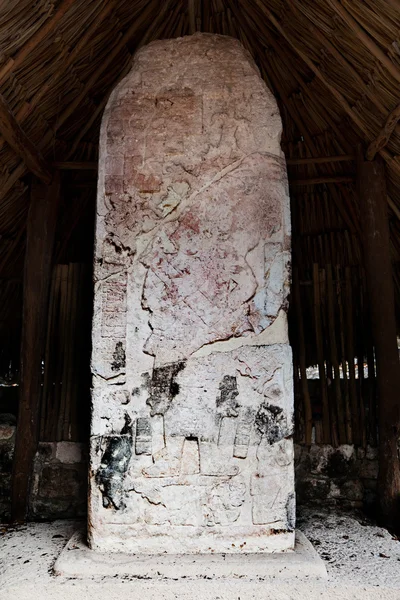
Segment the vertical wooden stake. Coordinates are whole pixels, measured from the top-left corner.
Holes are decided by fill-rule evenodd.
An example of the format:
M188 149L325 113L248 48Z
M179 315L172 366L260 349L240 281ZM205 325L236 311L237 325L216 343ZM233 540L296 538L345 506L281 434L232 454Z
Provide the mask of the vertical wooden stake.
M317 356L319 371L321 387L323 432L324 438L323 443L327 444L331 443L330 420L329 406L325 368L324 362L323 343L322 333L321 312L320 282L319 265L314 262L313 269L313 280L314 302L314 308L315 326L316 338Z
M310 446L312 442L312 408L310 395L308 386L306 366L305 339L304 333L303 314L301 303L301 296L298 269L294 269L293 274L293 285L294 301L296 309L297 325L299 340L299 361L302 393L303 397L304 409L305 435L305 442L307 446Z
M390 253L390 238L387 211L387 201L385 171L382 160L366 161L360 156L358 162L358 188L363 238L364 257L375 350L379 407L378 411L379 431L379 477L378 486L380 515L385 526L400 530L400 463L399 459L400 421L400 367L397 343L393 280Z
M12 482L12 519L17 522L25 520L27 516L32 469L38 441L38 436L42 372L42 362L46 331L48 298L51 276L52 258L60 190L60 178L58 172L48 186L33 180L31 188L30 206L28 215L26 249L24 270L21 351L19 410Z
M334 377L333 378L333 384L335 396L335 407L334 412L337 414L339 443L343 444L347 443L345 424L345 406L342 398L342 394L340 376L340 368L338 356L338 351L336 337L334 301L334 290L332 270L332 265L326 265L327 283L328 311L328 320L329 344Z

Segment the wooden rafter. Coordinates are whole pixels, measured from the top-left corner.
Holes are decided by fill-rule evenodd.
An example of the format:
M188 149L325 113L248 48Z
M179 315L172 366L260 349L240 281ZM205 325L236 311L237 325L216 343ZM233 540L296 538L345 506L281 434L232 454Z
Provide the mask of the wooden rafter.
M335 11L343 20L362 43L379 61L396 80L400 83L400 70L381 49L360 25L343 5L337 0L328 0L330 4Z
M21 128L6 101L2 95L0 95L0 132L7 142L21 159L26 167L43 182L49 184L52 178L51 170L41 154L25 133Z
M366 154L367 160L373 160L378 152L379 152L386 146L389 141L392 134L396 128L400 119L400 103L389 115L386 121L384 126L375 140L371 142L367 150Z
M24 45L17 53L14 57L10 58L0 70L0 85L10 76L11 72L19 67L27 56L39 45L48 34L54 30L64 15L76 0L63 0L56 11L28 41Z

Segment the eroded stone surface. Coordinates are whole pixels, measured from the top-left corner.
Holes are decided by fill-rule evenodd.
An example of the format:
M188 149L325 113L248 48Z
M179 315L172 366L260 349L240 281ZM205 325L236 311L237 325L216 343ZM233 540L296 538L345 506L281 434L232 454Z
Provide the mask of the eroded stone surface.
M294 546L293 416L291 351L287 342L286 319L290 249L289 204L285 166L280 147L281 122L276 104L251 59L236 39L199 33L187 38L154 42L137 53L132 71L113 92L104 114L101 133L96 241L92 372L93 396L91 455L90 543L94 549L135 552L207 552L274 551Z

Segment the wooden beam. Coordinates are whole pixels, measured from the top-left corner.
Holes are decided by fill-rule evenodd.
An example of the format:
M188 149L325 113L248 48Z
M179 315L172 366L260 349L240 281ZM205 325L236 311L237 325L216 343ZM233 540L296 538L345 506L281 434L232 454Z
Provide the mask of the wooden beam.
M42 362L46 328L46 320L54 241L60 192L60 176L57 172L50 186L46 186L36 181L32 181L30 204L27 223L27 234L23 286L23 301L19 401L18 419L12 481L12 519L16 522L24 521L27 517L32 470L34 458L37 449L41 387Z
M196 9L195 0L188 0L188 7L189 23L190 31L189 29L190 34L194 34L196 31Z
M97 172L98 167L98 163L94 161L93 162L89 162L80 161L82 162L74 161L61 161L57 162L53 162L52 167L59 170L96 170Z
M355 177L351 176L325 176L317 177L306 179L297 179L291 180L289 177L289 184L293 186L304 186L324 184L352 183L355 181Z
M397 343L393 277L390 252L390 236L387 212L386 182L384 165L381 160L365 161L361 155L357 163L358 176L358 191L360 203L360 214L363 236L364 261L369 299L372 330L375 349L378 393L379 435L379 458L378 499L381 519L385 526L394 530L400 531L400 468L399 451L400 429L400 404L399 400L400 380L400 367Z
M343 5L337 0L328 0L328 2L335 11L348 26L352 32L362 43L379 61L396 80L400 83L400 70L390 59L359 24Z
M30 140L17 122L4 97L0 94L0 132L10 146L23 161L27 168L42 181L47 184L51 183L52 176L50 168L41 154Z
M10 58L0 70L0 84L7 80L11 72L19 67L27 56L38 46L47 35L53 31L61 19L75 1L76 0L63 0L58 7L54 14L48 19L44 23L28 41L21 48L14 57Z
M375 140L371 142L367 150L366 155L367 160L373 160L378 152L384 148L387 144L400 119L400 103L389 115L386 121L384 126Z
M339 162L355 161L356 159L355 155L348 155L327 156L321 157L294 158L287 158L286 161L287 165L298 165L321 164Z

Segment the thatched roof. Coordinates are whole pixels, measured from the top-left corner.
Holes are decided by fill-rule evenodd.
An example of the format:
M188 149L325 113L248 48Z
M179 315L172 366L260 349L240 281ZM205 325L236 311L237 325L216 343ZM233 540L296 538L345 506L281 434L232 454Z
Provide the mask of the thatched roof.
M252 53L266 81L278 99L284 124L283 148L288 159L295 235L295 261L310 264L319 261L354 264L360 261L358 204L354 186L355 164L353 157L360 141L369 157L380 154L387 166L393 257L397 261L400 244L400 126L396 121L400 114L400 0L50 0L9 0L0 6L0 94L24 133L47 164L57 161L94 161L97 157L97 145L101 116L108 96L118 80L129 70L135 49L154 39L188 35L196 31L208 31L237 37ZM0 137L0 298L3 306L9 305L22 274L24 249L24 227L28 208L27 177L32 170L17 150ZM332 157L350 155L346 160L293 165L293 159L309 157ZM4 309L1 321L8 320Z

